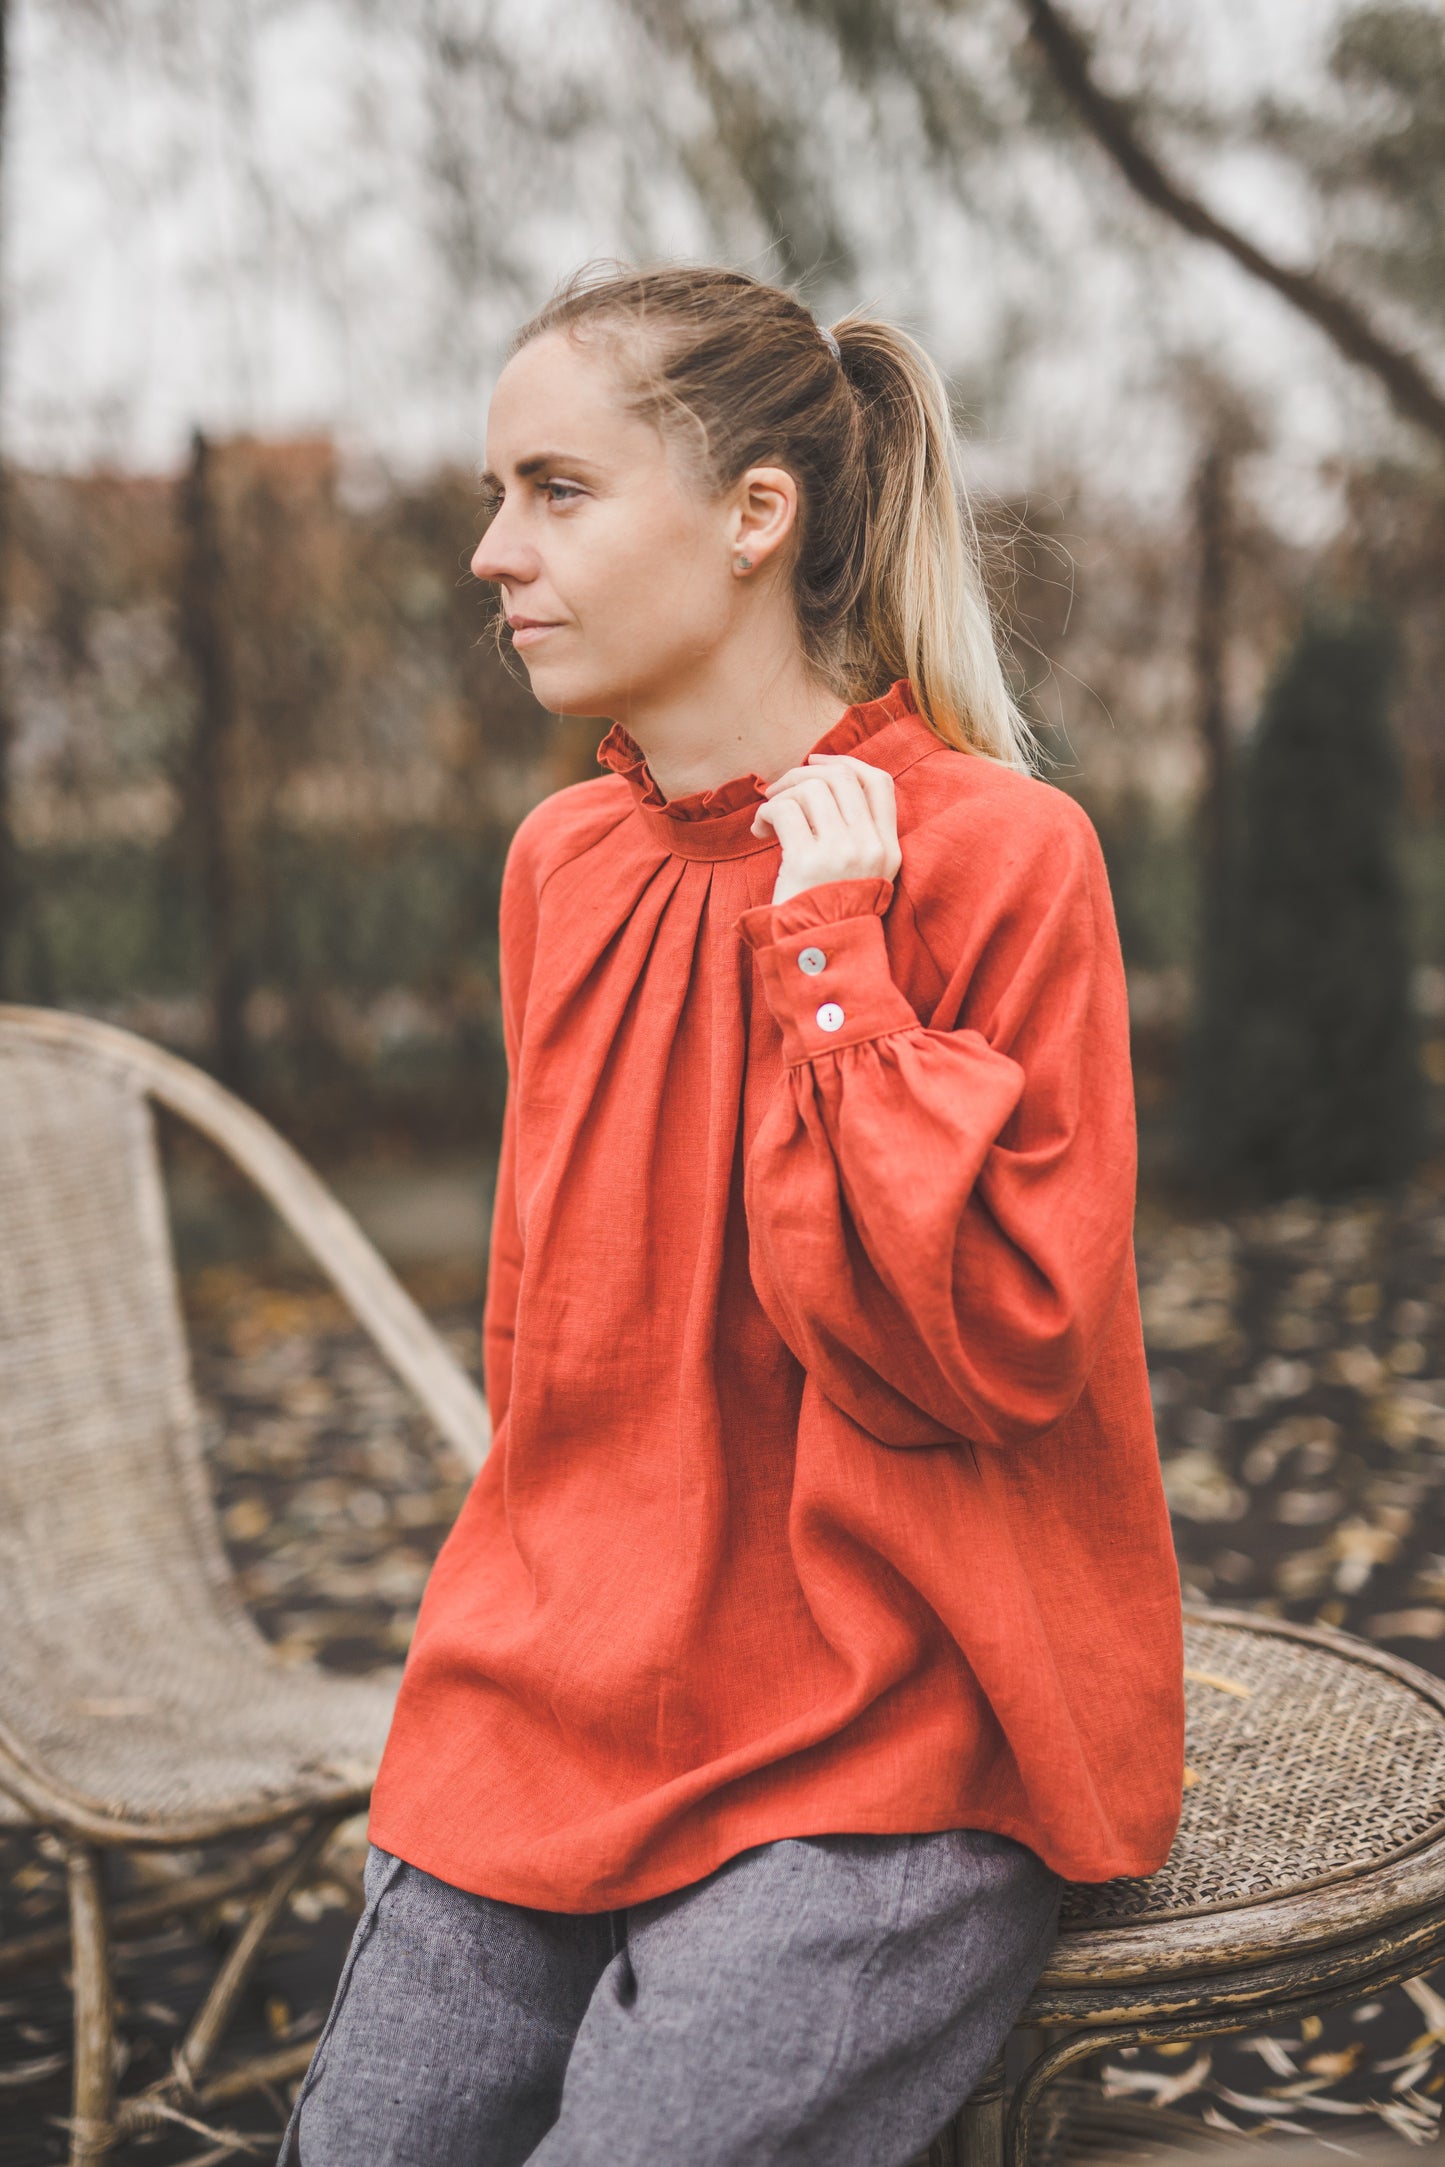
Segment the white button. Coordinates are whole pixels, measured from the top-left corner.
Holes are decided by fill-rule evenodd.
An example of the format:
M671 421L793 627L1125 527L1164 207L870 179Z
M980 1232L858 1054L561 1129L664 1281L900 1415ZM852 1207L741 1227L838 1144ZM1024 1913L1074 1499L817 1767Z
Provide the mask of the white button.
M825 969L827 960L825 953L817 947L809 946L800 951L797 958L799 968L808 975L817 975Z
M821 1029L828 1032L837 1031L846 1020L844 1011L837 1003L827 1002L820 1006L816 1013L816 1022Z

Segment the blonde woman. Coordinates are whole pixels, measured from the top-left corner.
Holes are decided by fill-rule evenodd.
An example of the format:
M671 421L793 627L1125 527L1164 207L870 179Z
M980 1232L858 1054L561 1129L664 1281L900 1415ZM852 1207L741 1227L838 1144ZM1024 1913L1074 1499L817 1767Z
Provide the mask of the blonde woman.
M501 905L502 997L510 1075L484 1324L495 1445L431 1576L374 1800L366 1907L282 2155L310 2167L902 2166L946 2123L998 2049L1050 1951L1062 1879L1149 1873L1168 1853L1183 1784L1179 1592L1157 1465L1131 1253L1135 1150L1123 969L1096 835L1074 802L1030 773L955 483L947 401L934 366L901 331L862 315L823 330L789 293L723 269L584 275L521 331L489 410L491 520L474 556L545 708L607 719L598 775L539 804L512 842Z

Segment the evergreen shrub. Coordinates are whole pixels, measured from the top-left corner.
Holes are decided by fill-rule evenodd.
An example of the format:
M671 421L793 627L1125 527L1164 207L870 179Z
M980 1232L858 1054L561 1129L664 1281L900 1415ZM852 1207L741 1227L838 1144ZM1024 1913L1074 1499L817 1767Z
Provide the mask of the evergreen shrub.
M1209 1177L1258 1196L1329 1195L1396 1182L1409 1172L1421 1147L1421 1085L1411 1002L1405 905L1397 859L1400 778L1387 712L1395 646L1389 628L1372 615L1314 609L1272 683L1239 781L1230 885L1205 913L1190 1114L1196 1165Z

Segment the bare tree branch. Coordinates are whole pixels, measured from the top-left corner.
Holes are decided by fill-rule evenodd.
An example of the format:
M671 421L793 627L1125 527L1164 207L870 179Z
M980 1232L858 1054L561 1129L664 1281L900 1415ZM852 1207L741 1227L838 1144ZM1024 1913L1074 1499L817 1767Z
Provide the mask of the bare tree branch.
M1030 37L1060 92L1136 193L1182 229L1222 250L1257 280L1271 288L1323 331L1341 354L1374 374L1400 414L1445 444L1445 395L1414 356L1380 334L1358 306L1315 275L1281 264L1216 215L1171 175L1142 138L1130 107L1097 84L1085 41L1049 0L1022 0Z
M832 279L852 275L853 252L829 188L816 168L816 141L796 124L796 100L801 88L791 76L777 36L779 10L733 8L728 25L745 36L720 35L716 12L677 0L628 0L630 11L659 50L683 59L712 117L716 136L706 147L676 142L683 166L709 213L723 210L718 184L721 173L737 184L777 253L777 276L805 285L824 265ZM793 11L806 24L806 13Z

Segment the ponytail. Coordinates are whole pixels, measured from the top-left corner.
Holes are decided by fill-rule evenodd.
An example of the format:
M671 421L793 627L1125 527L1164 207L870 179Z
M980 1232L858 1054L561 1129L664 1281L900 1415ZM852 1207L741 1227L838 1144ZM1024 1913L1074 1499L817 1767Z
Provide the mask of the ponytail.
M868 517L859 593L848 615L847 647L861 669L911 681L920 711L944 742L1027 770L1034 764L1032 735L1009 690L987 601L979 542L958 460L946 388L937 367L914 339L883 321L855 314L833 326L842 371L862 410Z
M806 308L782 289L725 269L680 266L641 271L604 265L578 274L517 334L512 351L550 330L606 337L617 347L635 409L672 435L712 488L724 489L753 464L785 465L799 485L800 513L793 577L800 634L818 675L851 704L880 696L897 679L908 679L919 713L944 743L1026 771L1036 763L1033 737L1009 690L989 609L977 533L958 465L946 387L935 365L912 338L881 320L853 313L824 335Z

